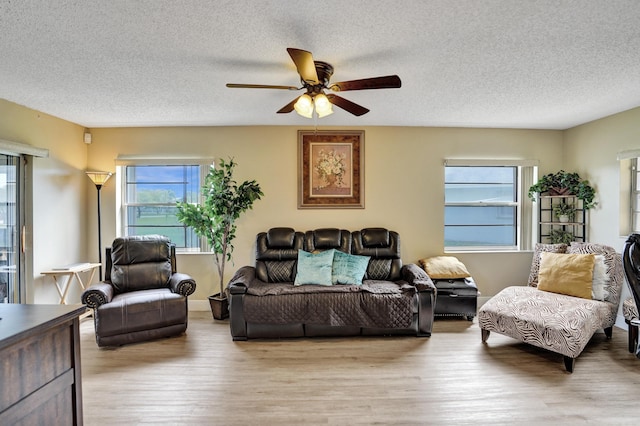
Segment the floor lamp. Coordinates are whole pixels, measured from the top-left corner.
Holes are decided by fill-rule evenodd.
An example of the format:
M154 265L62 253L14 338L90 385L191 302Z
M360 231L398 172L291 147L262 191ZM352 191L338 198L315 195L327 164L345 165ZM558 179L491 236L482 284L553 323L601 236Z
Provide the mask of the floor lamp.
M91 171L86 171L87 175L95 185L97 190L97 205L98 227L98 259L100 264L99 269L99 281L102 281L102 253L101 230L101 203L100 192L102 187L107 181L111 177L112 173L111 172Z

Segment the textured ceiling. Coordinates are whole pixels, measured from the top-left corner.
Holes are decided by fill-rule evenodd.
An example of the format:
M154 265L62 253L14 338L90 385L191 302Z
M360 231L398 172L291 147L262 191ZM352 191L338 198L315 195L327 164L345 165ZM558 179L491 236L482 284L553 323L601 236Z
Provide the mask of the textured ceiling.
M0 97L88 127L139 126L308 125L314 122L294 114L275 113L303 91L225 88L227 82L301 86L286 47L310 50L316 58L334 65L333 82L394 74L402 77L401 89L342 92L341 96L372 110L359 118L337 108L334 114L317 121L324 126L449 126L564 129L640 105L640 2L636 0L458 0L350 1L68 0L0 0Z

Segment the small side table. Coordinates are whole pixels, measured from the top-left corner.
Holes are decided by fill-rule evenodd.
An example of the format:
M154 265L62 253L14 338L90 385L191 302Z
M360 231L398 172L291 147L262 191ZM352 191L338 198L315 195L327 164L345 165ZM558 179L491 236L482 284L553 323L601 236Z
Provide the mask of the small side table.
M42 275L51 275L56 285L60 298L60 304L66 304L66 298L71 282L75 279L83 290L86 289L80 274L86 272L90 272L88 282L90 285L94 277L96 270L101 264L99 263L78 263L41 272Z
M472 277L458 279L432 279L437 289L435 312L435 316L461 316L472 322L477 312L477 296L480 294Z

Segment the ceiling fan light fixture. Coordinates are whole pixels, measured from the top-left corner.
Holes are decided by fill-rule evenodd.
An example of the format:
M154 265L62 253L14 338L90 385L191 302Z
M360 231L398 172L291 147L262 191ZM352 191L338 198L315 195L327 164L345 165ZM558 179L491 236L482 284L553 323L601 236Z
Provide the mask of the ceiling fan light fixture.
M312 118L313 110L314 108L312 98L307 94L303 94L305 95L300 96L294 105L295 111L300 115L307 118Z
M314 97L313 102L314 100L315 109L317 113L319 118L324 117L333 113L332 105L325 94L321 93Z

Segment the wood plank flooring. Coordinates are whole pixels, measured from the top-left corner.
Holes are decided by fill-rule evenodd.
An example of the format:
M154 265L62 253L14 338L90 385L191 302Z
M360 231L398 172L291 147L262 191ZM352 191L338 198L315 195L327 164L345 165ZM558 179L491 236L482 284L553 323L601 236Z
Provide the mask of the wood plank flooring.
M637 425L640 412L640 361L627 351L626 331L614 327L613 339L607 341L603 333L597 333L576 362L574 374L566 373L561 356L526 345L492 332L486 345L482 344L477 322L453 319L437 319L432 338L400 337L325 338L237 342L231 340L228 323L213 321L209 312L191 312L187 333L180 337L110 349L99 349L95 343L92 318L84 318L81 323L84 418L86 425L127 425L150 424L195 425L473 425L554 424Z

